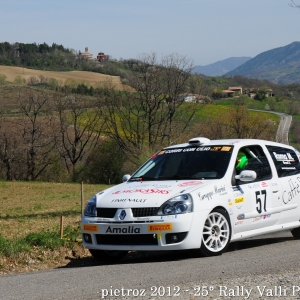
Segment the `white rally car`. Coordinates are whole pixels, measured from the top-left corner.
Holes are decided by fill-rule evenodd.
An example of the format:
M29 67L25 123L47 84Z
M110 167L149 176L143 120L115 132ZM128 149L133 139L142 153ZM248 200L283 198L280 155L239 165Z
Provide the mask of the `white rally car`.
M87 204L81 224L83 244L97 260L114 261L121 259L130 251L144 251L194 249L207 256L220 254L225 251L230 242L240 240L267 233L290 229L295 238L300 238L300 175L299 152L291 146L263 140L247 139L212 140L201 137L191 139L186 143L165 148L154 155L131 176L125 175L125 182L100 192L92 197Z

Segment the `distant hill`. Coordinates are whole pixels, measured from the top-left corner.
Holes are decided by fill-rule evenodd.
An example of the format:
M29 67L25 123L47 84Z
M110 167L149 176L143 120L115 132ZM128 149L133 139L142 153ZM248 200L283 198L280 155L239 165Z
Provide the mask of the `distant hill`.
M236 69L238 67L251 59L251 57L232 57L227 59L216 62L208 65L202 66L196 66L193 71L193 73L197 73L206 75L207 76L221 76L232 70Z
M300 42L294 42L286 46L273 49L262 53L253 58L242 65L224 75L228 76L239 75L251 78L255 78L263 80L268 80L277 83L281 84L300 83Z

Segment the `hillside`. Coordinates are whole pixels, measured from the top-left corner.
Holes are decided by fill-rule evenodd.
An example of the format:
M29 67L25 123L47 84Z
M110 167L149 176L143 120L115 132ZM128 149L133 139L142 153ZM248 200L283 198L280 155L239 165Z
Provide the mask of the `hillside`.
M27 81L31 77L38 77L43 76L48 79L53 78L59 81L63 84L68 80L74 81L78 84L84 83L85 85L96 87L102 83L107 81L111 81L114 86L118 89L122 90L124 87L122 84L119 76L113 76L99 73L83 71L69 71L65 72L47 71L30 69L19 67L4 66L0 65L0 73L6 76L7 81L13 82L16 77L19 76Z
M197 73L206 75L207 76L221 76L229 72L230 71L235 69L246 62L247 61L251 59L251 57L233 57L203 66L196 66L193 71L193 73Z
M286 46L273 49L262 53L253 58L242 65L224 75L228 76L239 75L251 78L257 78L263 80L267 80L271 81L275 83L283 84L298 83L300 82L300 42L294 42Z

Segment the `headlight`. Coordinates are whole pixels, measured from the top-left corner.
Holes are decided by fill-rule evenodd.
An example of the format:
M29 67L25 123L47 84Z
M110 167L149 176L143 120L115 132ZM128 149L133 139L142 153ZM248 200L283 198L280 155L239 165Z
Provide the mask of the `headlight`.
M94 195L88 202L85 209L84 214L86 216L96 217L97 216L96 203L96 195Z
M166 215L181 214L185 213L192 212L193 206L193 202L192 198L190 194L183 194L181 195L180 195L170 199L163 204L159 209L157 214L160 215Z

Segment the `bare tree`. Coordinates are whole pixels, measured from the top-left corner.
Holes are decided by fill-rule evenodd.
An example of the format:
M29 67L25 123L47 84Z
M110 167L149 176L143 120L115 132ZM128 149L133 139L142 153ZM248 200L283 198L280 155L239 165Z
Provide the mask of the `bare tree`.
M113 86L109 83L99 96L99 105L102 117L105 118L107 134L119 143L120 147L132 153L136 150L138 153L145 149L152 151L163 145L169 145L179 140L182 132L186 131L196 112L202 105L198 103L185 103L179 100L179 95L186 95L192 91L189 85L189 81L193 67L192 63L184 57L181 57L175 54L163 57L159 62L156 53L144 56L130 65L130 75L128 78L128 83L135 91L119 92L115 91Z
M57 150L58 150L61 157L64 161L69 174L72 176L72 180L75 182L79 171L76 168L79 162L84 160L91 151L98 145L103 124L103 122L98 112L94 109L89 108L90 104L86 102L87 100L81 96L77 95L69 95L71 94L63 95L57 93L53 102L53 107L56 114L57 112L57 118L53 119L51 128L55 137Z
M49 100L47 94L36 93L30 90L26 96L19 94L18 104L19 102L19 108L22 114L21 119L22 127L21 131L22 141L27 169L26 180L35 180L40 176L47 166L51 164L51 152L54 147L54 141L49 131L50 125L50 120L48 102Z
M17 139L17 132L15 132L16 128L14 122L12 122L11 118L5 117L3 111L1 111L0 120L0 159L3 164L3 170L5 170L5 176L6 180L14 180L14 174L13 170L16 158L17 150L19 143Z
M294 0L290 0L292 1L288 4L292 7L299 8L300 8L300 4L296 4Z

